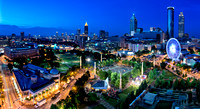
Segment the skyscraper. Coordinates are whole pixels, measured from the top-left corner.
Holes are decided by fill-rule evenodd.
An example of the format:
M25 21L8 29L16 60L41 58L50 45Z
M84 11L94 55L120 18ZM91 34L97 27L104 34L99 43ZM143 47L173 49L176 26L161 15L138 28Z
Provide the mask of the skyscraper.
M135 32L136 34L137 24L137 20L134 14L133 15L130 20L130 35L133 36L134 36Z
M29 32L28 39L32 38L31 37L31 34Z
M105 32L106 34L105 30L100 30L99 35L100 39L105 39Z
M171 38L175 37L174 36L174 7L168 7L167 10L167 18L168 16L167 21L167 35L168 39Z
M16 34L13 33L11 37L12 39L16 39Z
M81 29L77 29L77 35L80 35L81 33Z
M56 37L58 37L58 31L56 31Z
M64 33L63 34L62 32L61 37L64 37Z
M184 17L183 12L180 12L179 16L179 20L178 31L178 35L181 39L184 35Z
M21 34L20 39L20 41L24 40L24 32L19 33Z
M84 31L85 35L88 35L88 25L86 21L84 28Z
M105 32L105 34L106 40L109 36L109 32Z

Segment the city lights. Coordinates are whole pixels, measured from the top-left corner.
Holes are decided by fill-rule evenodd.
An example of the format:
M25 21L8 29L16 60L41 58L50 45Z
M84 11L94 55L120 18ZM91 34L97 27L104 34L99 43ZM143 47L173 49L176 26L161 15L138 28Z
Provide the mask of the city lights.
M180 1L182 0L168 1L159 0L133 1L119 1L115 2L103 0L101 1L76 1L60 0L55 2L47 1L36 2L29 0L25 2L11 0L5 1L0 3L0 29L0 108L5 109L87 109L149 109L200 108L200 68L200 42L199 23L200 2L194 0ZM173 7L168 5L173 3Z

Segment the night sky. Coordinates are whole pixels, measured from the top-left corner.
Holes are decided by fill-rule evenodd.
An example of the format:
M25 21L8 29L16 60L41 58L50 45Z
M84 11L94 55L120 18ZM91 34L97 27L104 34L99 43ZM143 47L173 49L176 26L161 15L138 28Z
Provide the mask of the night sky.
M144 30L149 30L150 27L159 27L165 31L166 31L167 27L167 6L175 6L175 36L179 35L178 34L178 16L181 11L185 16L185 32L190 34L190 36L200 36L200 1L198 0L136 0L0 0L0 24L5 24L21 26L30 27L38 26L43 27L52 27L61 28L65 29L75 33L77 28L81 28L83 33L83 27L85 22L87 21L89 26L89 33L92 32L98 33L102 29L108 31L112 35L122 35L125 33L129 33L129 20L134 12L138 22L138 27L144 28Z

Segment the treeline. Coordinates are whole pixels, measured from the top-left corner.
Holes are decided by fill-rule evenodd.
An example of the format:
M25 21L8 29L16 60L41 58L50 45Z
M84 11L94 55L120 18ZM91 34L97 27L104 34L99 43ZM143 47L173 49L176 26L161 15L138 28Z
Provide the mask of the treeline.
M58 105L53 105L52 104L51 109L56 109L60 108L67 109L77 109L80 104L88 104L88 105L96 103L97 100L99 99L95 93L91 93L87 94L86 93L84 89L84 87L88 80L90 76L89 71L87 71L82 77L77 80L75 84L74 89L72 87L72 89L69 94L69 96L65 99L60 100L57 104Z
M133 91L128 95L125 101L122 105L123 109L128 109L129 108L129 104L131 104L136 98L138 96L146 89L148 85L147 84L146 80L144 80L139 87L135 92Z
M119 88L120 78L120 74L116 72L113 72L109 70L110 71L103 71L101 70L97 73L100 78L100 79L104 80L108 77L110 80L111 85L117 88ZM129 77L130 77L129 73L125 73L127 74L122 74L122 88L124 88L128 82L129 81Z

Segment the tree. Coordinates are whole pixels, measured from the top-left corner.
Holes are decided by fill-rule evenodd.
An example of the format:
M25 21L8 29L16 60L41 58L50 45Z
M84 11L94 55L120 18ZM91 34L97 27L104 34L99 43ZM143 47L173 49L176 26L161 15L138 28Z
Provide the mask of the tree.
M105 71L101 71L103 70L99 71L98 76L99 74L100 79L104 80L108 77L108 73Z
M194 68L196 68L199 72L200 70L200 62L196 62L198 63L195 63Z
M156 45L153 45L151 49L152 50L154 50L154 52L158 49L154 46Z
M118 74L116 72L112 72L111 75L111 79L110 77L111 81L111 84L114 85L115 85L115 83L118 77Z
M185 82L182 78L180 82L179 89L181 89L186 90L185 83Z
M122 88L124 88L129 81L129 77L130 77L128 74L128 73L124 74L122 76Z
M137 76L141 75L141 74L140 70L134 67L134 68L131 72L132 78L136 78Z
M159 87L160 83L160 81L158 77L155 82L155 87Z
M194 50L193 49L189 49L190 53L190 54L194 54Z
M8 63L8 67L10 71L11 72L13 68L13 65L10 63Z
M194 77L193 80L191 84L191 87L194 88L196 87L196 79Z
M89 104L93 104L97 102L98 99L99 101L99 98L98 98L96 93L88 93L88 102Z
M187 78L185 86L187 87L185 88L190 88L191 87L190 78Z
M120 78L116 78L118 79L115 81L115 87L119 88Z
M154 79L155 76L153 71L152 70L149 72L148 79Z
M171 88L171 80L170 80L168 81L167 82L167 88Z
M166 69L165 68L167 64L168 63L162 62L160 65L162 69Z
M60 109L56 106L58 105L52 104L50 109Z
M177 78L176 79L173 85L173 89L176 90L178 88L179 82Z

